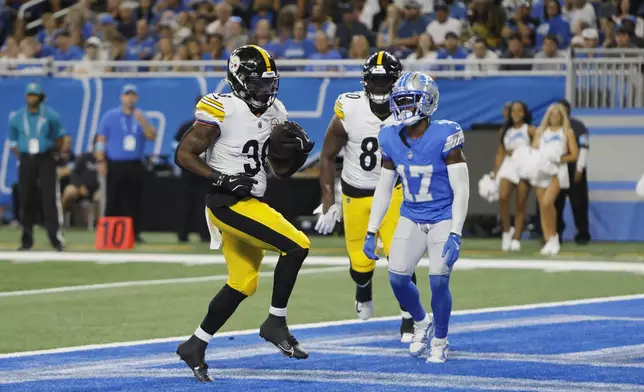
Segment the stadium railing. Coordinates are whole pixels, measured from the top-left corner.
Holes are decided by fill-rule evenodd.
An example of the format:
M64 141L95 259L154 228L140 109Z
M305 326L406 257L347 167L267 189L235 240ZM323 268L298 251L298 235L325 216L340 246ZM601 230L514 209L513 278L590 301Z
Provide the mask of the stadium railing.
M25 12L30 8L48 0L31 0L26 2L19 8L18 13L18 19L23 21ZM73 6L68 7L60 10L54 13L53 15L55 19L61 18L68 14L71 10ZM42 18L32 21L25 26L27 31L28 30L35 28L43 24Z
M465 59L452 59L403 61L404 69L428 71L436 79L451 78L514 77L562 76L566 81L566 98L578 108L644 108L644 49L600 49L584 50L578 49L562 58L550 59L498 59L475 62ZM227 60L153 61L102 61L90 62L68 61L54 61L49 59L27 60L0 60L0 76L26 76L126 78L131 77L143 78L174 77L225 77ZM281 77L359 78L363 60L277 60ZM532 66L530 70L501 70L489 69L503 66L520 67Z

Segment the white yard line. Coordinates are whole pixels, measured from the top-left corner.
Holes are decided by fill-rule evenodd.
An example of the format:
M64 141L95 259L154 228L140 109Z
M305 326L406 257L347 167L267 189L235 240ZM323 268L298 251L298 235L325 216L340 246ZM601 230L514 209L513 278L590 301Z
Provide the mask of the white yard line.
M123 263L169 263L191 265L224 265L225 261L222 255L195 254L150 253L91 252L0 252L0 260L7 260L18 263L49 262L92 262L104 264ZM575 271L621 272L640 273L644 274L644 263L632 262L577 260L527 259L483 259L461 258L455 265L455 269L532 269L550 272ZM348 266L348 258L343 256L311 256L306 259L305 264L310 265L339 266ZM272 265L277 263L278 256L272 254L265 257L263 264ZM386 260L382 259L377 262L377 266L387 266ZM423 258L419 265L428 266L428 258Z
M477 309L456 311L452 312L452 315L466 315L523 310L530 310L566 306L570 306L644 299L644 294L596 298L543 303ZM175 342L185 340L189 336L177 336L173 337L152 339L135 341L87 345L44 350L39 350L4 354L0 354L0 359L24 357L38 355L55 354L85 351L99 349L116 348L150 344ZM322 328L355 324L398 320L400 316L377 317L366 321L356 319L342 320L336 321L312 323L295 325L288 327L292 330ZM252 329L248 330L232 331L217 334L216 337L224 337L255 334L258 333L258 329Z
M196 277L150 280L131 281L97 284L69 286L41 289L4 292L0 292L0 297L11 297L60 293L106 289L130 287L149 286L173 284L199 283L217 281L225 281L228 275L213 275L215 276ZM345 271L346 267L323 267L321 268L308 268L300 270L299 275L305 275L325 273L330 272ZM273 271L267 272L259 272L259 277L273 276Z

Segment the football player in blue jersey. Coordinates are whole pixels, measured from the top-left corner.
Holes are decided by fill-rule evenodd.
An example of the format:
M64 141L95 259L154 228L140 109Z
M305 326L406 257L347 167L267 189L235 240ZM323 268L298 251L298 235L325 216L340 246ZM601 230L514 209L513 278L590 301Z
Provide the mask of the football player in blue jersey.
M452 304L449 282L451 270L460 253L462 227L466 217L469 198L469 177L467 164L462 150L464 143L464 135L460 125L452 121L431 119L439 100L438 86L430 76L420 72L409 72L397 80L390 97L390 104L397 123L383 127L379 135L383 166L375 192L363 251L370 259L376 259L376 234L387 210L394 186L398 177L402 180L404 197L400 217L391 246L388 265L391 287L400 304L406 308L414 319L414 332L409 350L411 356L419 356L427 349L428 337L433 334L428 362L441 363L446 361L449 348L447 333ZM432 300L433 320L426 312L420 300L419 293L411 278L416 266L426 251L429 255L429 269Z

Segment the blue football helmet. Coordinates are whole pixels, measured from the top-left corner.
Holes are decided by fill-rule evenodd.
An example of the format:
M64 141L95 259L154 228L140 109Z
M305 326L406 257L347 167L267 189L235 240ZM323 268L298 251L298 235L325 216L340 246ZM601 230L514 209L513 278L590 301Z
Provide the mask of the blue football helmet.
M437 109L439 98L439 91L436 82L428 75L421 72L414 71L406 73L398 79L394 85L390 98L390 109L394 116L395 120L406 125L412 125L424 118L429 118Z

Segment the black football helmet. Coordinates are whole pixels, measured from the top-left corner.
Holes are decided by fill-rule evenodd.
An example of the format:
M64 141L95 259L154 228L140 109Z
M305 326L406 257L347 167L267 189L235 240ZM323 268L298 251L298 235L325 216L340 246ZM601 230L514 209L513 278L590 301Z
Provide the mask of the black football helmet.
M234 95L245 101L252 111L263 112L267 110L273 103L277 95L279 83L279 73L272 55L261 47L253 45L247 45L238 48L232 52L228 60L227 82L230 86Z
M366 95L374 104L381 105L389 102L390 93L397 79L401 76L402 70L402 64L395 55L385 51L380 51L370 56L366 61L363 67L362 74L362 82Z

